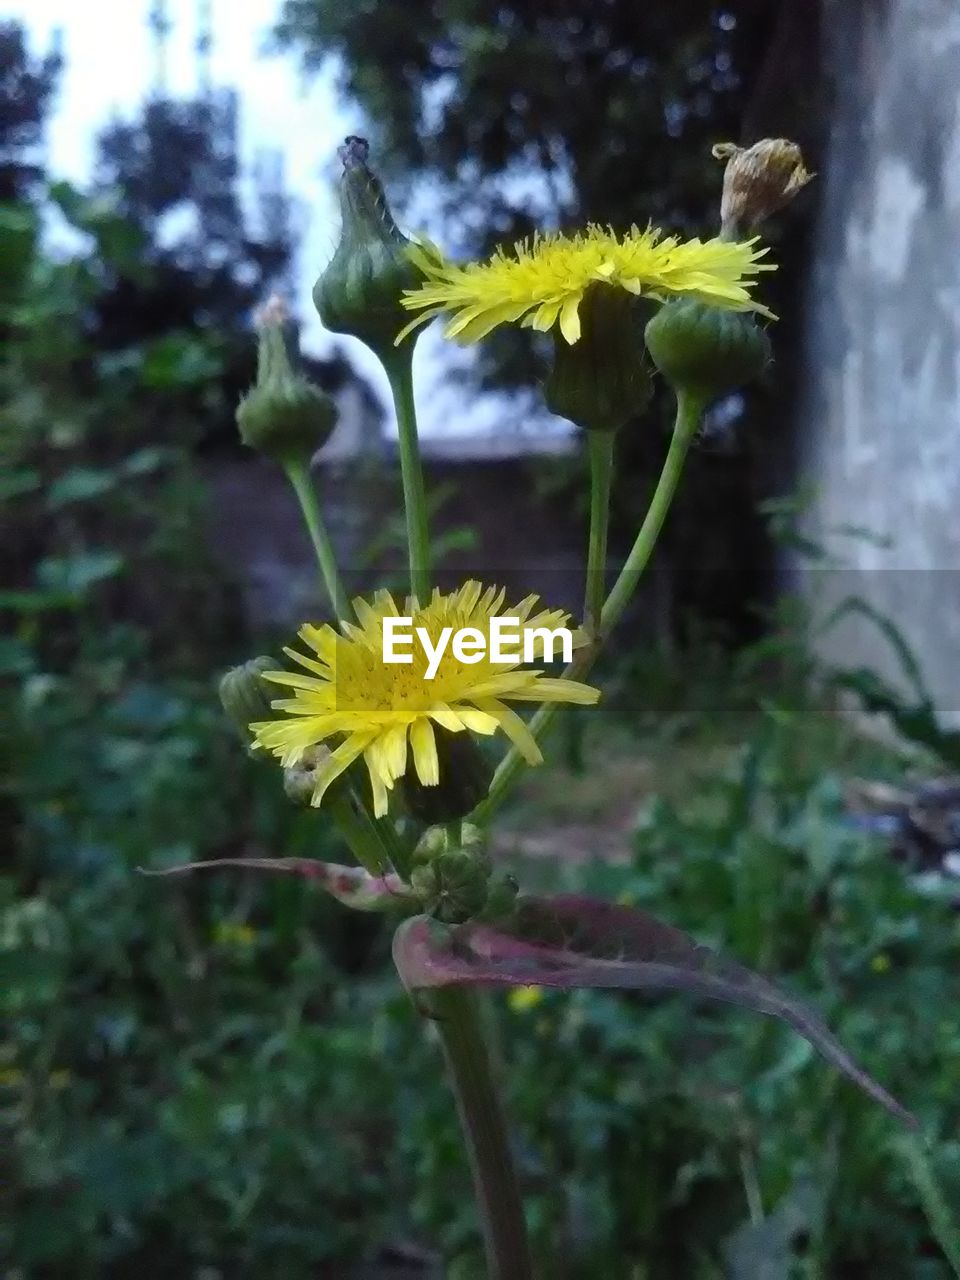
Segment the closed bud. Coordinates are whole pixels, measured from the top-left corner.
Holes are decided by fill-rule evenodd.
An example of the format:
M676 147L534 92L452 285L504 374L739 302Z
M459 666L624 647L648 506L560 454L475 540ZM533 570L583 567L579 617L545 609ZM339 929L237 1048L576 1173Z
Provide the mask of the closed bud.
M411 815L430 825L452 822L469 814L487 795L492 774L491 768L468 732L454 733L439 726L434 726L439 764L439 783L427 786L420 782L411 764L401 783L404 800Z
M586 430L614 432L645 408L652 394L652 385L645 362L643 336L637 313L638 302L624 291L597 284L586 290L580 305L581 336L572 345L559 332L555 332L553 366L544 386L545 401L550 411L571 421Z
M707 404L751 381L760 375L772 358L769 338L750 313L732 311L686 298L666 303L645 327L646 344L655 365L678 395L684 394Z
M341 214L341 234L334 256L315 284L313 295L319 316L327 329L359 338L383 360L391 359L397 334L409 323L409 315L401 306L402 291L417 288L423 280L407 253L411 242L399 231L389 209L381 183L366 164L370 146L363 138L348 137L338 151L343 167L339 190Z
M277 661L267 656L258 656L224 674L219 683L220 701L227 716L246 742L250 740L249 725L254 722L268 719L272 716L270 686L262 678L264 671L277 670Z
M333 399L294 368L297 359L293 329L282 301L275 297L263 308L258 319L259 336L257 380L241 401L236 412L237 427L244 443L284 465L305 464L316 450L327 441L336 423L337 411Z
M733 143L723 143L713 146L713 157L726 161L721 206L721 235L724 239L737 240L753 231L763 220L786 204L811 181L814 175L806 169L799 146L787 139L764 139L747 148L742 148Z
M410 879L411 888L419 899L425 911L445 923L461 923L480 914L487 903L491 869L489 861L484 854L468 849L447 849L431 859L414 867Z

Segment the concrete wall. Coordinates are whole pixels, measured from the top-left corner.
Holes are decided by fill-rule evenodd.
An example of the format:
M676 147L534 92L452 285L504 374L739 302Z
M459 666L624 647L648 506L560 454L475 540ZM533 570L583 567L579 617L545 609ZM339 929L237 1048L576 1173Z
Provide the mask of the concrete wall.
M804 571L811 598L825 608L849 592L861 595L896 621L912 645L945 716L960 720L960 3L956 0L826 0L826 57L835 95L827 156L820 175L822 204L808 310L806 395L800 411L806 446L805 472L819 488L809 530L849 567ZM870 664L894 674L888 648L877 630L862 622L842 626L827 642L828 653L848 665ZM839 526L863 526L890 544L831 533Z

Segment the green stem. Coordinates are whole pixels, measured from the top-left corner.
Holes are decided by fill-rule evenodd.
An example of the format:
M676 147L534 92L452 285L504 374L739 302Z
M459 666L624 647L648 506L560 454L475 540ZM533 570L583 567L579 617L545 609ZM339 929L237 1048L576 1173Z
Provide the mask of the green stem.
M596 630L599 624L605 591L609 512L615 436L615 431L587 431L591 481L590 521L584 609L584 621L591 630Z
M377 877L382 876L388 868L383 848L373 828L373 822L346 788L335 787L326 800L326 805L333 819L358 863L371 875Z
M463 987L451 986L436 989L430 996L431 1010L441 1037L471 1167L486 1252L488 1280L531 1280L532 1267L523 1209L510 1150L506 1121L493 1079L477 1000L473 992Z
M563 673L564 678L581 681L588 675L612 629L620 618L638 584L642 572L648 562L674 496L689 446L696 433L704 406L701 400L681 392L678 397L675 425L666 459L649 507L632 549L600 613L600 624L595 642L579 651ZM472 813L471 821L484 824L502 802L524 766L523 756L512 747L495 772L488 795ZM543 737L563 703L549 702L542 705L528 725L536 740Z
M689 447L697 431L704 406L702 400L681 391L678 395L675 423L666 459L652 499L638 535L614 586L602 609L600 632L605 639L619 620L633 595L654 548L666 516L674 497Z
M381 876L392 866L404 881L408 881L411 867L410 855L388 820L376 820L352 787L336 785L328 795L325 804L358 862L370 875Z
M349 605L338 571L333 547L322 517L308 466L302 462L293 462L285 467L290 482L297 496L317 558L330 603L338 620L348 617Z
M412 344L407 343L383 362L389 380L397 418L409 557L411 591L422 605L428 603L431 587L431 556L423 473L420 455L412 373Z

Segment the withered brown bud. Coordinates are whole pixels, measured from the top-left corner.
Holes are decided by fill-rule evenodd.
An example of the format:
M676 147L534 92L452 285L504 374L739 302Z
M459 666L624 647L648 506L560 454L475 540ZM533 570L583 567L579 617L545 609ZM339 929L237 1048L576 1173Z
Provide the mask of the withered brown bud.
M800 147L788 139L761 139L746 149L731 143L719 143L712 148L714 158L726 161L721 206L721 235L724 239L735 240L752 231L767 217L788 203L815 176L805 168Z

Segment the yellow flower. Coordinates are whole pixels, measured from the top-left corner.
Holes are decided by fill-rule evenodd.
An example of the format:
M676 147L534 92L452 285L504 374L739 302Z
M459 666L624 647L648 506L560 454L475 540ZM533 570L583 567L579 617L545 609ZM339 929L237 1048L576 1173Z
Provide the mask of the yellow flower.
M511 254L498 249L487 262L460 265L446 261L435 246L426 241L407 250L427 280L418 289L404 291L403 307L423 312L398 335L398 342L419 325L444 312L453 313L445 333L463 343L478 341L501 323L518 323L547 332L557 323L568 344L576 343L580 335L579 305L590 285L605 285L663 300L681 295L729 309L770 313L749 295L758 273L776 267L759 261L767 251L755 239L738 243L717 239L681 241L652 227L642 231L634 225L625 236L593 224L586 230L569 237L553 231L516 243Z
M407 770L408 743L417 775L424 787L438 785L440 769L433 724L454 733L466 730L487 736L502 728L530 764L541 763L542 755L528 727L506 701L595 703L600 694L595 688L567 679L551 678L518 662L492 663L490 656L491 621L496 617L518 618L520 639L529 634L543 654L543 638L532 636L537 628L552 630L565 626L569 617L561 611L534 611L539 598L531 595L510 609L503 609L505 592L470 581L453 594L443 595L437 589L425 607L411 597L401 613L389 592L379 591L371 604L356 598L354 606L360 626L341 621L341 635L332 626L303 625L298 635L316 657L286 649L287 655L309 673L278 671L264 673L262 678L295 689L295 696L272 703L285 717L250 725L258 745L278 756L286 768L296 764L312 745L334 738L342 739L316 772L312 804L319 805L328 786L361 754L369 772L376 816L387 813L388 793ZM427 679L427 658L416 638L407 652L413 663L395 664L384 661L384 617L411 617L414 637L418 628L425 629L435 650L443 629L475 628L485 638L486 648L471 665L459 661L448 643L432 677Z
M214 928L213 934L215 942L224 946L233 946L244 948L251 946L256 940L257 934L255 928L244 922L228 920L218 921Z
M515 1013L526 1013L541 1003L544 996L543 989L536 985L526 985L511 988L507 997L509 1006Z

